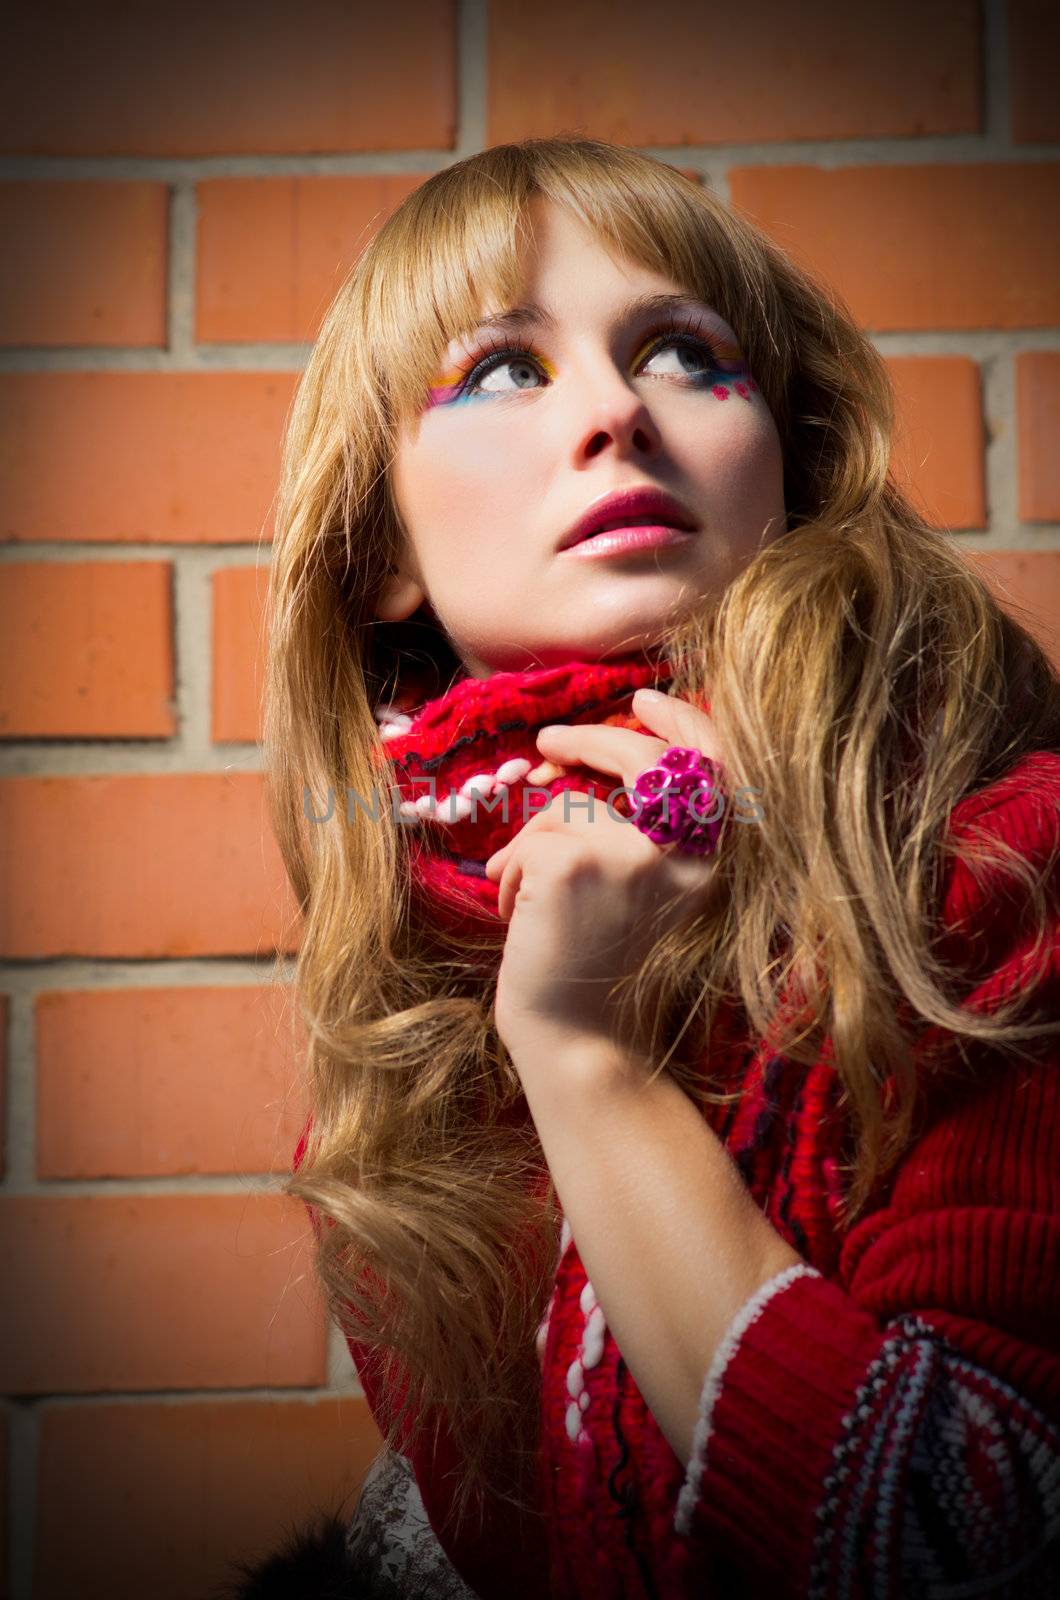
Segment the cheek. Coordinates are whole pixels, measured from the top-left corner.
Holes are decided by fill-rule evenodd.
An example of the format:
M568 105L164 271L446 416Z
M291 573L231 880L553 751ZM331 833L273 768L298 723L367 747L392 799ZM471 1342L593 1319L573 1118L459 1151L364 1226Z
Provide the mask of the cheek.
M771 416L761 400L739 401L729 387L729 398L709 400L710 413L686 442L686 465L690 478L699 482L711 500L736 510L743 506L756 517L764 505L773 513L783 507L783 466L779 438Z
M473 614L481 604L494 603L485 575L496 572L502 551L511 547L503 532L517 533L530 497L522 489L516 466L497 448L489 449L467 429L424 430L416 444L395 458L392 480L394 496L412 547L417 573L440 614L447 620L455 607L462 615Z
M742 472L760 486L761 490L774 496L782 495L783 465L780 442L772 416L760 402L750 414L746 414L736 429L737 437L734 443L734 454Z
M484 493L483 473L476 469L466 450L451 447L451 442L433 433L421 436L414 447L402 449L395 457L392 470L392 491L395 502L412 542L428 560L438 546L446 542L460 515L473 520Z
M532 434L527 428L514 435L510 418L507 428L491 417L441 416L421 445L417 473L422 489L422 504L430 504L433 516L451 513L456 500L467 515L494 513L512 504L522 482L539 483L539 467L534 458Z

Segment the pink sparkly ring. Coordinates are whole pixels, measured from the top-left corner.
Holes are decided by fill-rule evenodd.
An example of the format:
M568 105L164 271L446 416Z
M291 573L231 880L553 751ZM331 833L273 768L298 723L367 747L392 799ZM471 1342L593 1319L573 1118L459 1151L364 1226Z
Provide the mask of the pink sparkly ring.
M707 856L716 851L721 830L725 803L720 765L697 749L672 745L662 753L658 761L638 774L634 782L633 797L629 798L630 821L658 846L671 845L680 853Z

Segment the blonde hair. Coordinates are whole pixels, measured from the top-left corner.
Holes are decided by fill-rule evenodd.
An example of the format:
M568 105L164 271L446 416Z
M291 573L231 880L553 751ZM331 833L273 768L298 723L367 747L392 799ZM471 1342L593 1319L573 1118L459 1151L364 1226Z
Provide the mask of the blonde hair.
M556 1196L512 1066L492 1024L493 978L482 978L482 944L419 925L400 830L383 806L379 826L311 826L304 795L371 794L378 734L372 708L404 681L442 693L458 663L428 608L405 626L377 622L374 603L403 538L387 475L400 427L417 415L446 343L481 315L487 291L507 305L518 297L527 203L538 195L570 209L608 247L713 304L736 332L782 440L789 529L759 552L719 599L662 640L677 695L709 700L732 780L768 796L760 826L730 829L719 859L717 902L682 937L661 941L637 976L629 999L652 1023L666 1069L701 1103L725 1097L710 1075L708 1040L722 1000L737 1000L755 1037L775 1035L776 1049L810 1064L828 1035L853 1130L846 1226L910 1142L918 1072L909 1044L926 1026L1007 1049L1057 1027L1034 1011L1033 984L994 1018L961 1010L958 979L933 949L940 876L955 847L942 836L954 802L1007 770L1021 754L1060 743L1060 687L1046 658L950 543L916 514L889 476L892 400L882 360L842 307L713 195L657 159L589 138L555 137L490 148L434 174L403 202L360 256L328 312L289 414L270 585L265 740L273 823L305 919L294 989L308 1035L307 1082L314 1126L301 1170L285 1186L323 1218L316 1266L334 1319L408 1389L382 1423L390 1443L449 1416L466 1458L456 1492L460 1519L488 1495L525 1507L531 1505L540 1382L533 1335L547 1303L559 1235ZM1045 936L1047 890L1015 852L999 847ZM803 1006L782 1018L778 1000L790 984Z

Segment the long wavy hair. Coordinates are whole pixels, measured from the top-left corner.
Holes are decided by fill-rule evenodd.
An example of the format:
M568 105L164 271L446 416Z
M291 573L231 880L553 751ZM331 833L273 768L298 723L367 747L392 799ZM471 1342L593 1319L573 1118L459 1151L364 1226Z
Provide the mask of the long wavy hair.
M725 589L661 640L676 695L709 702L732 780L767 796L759 826L728 829L710 905L690 928L656 945L626 996L659 1041L660 1062L699 1103L725 1098L710 1072L710 1033L723 1001L737 1005L750 1034L809 1064L829 1036L851 1131L844 1226L850 1225L911 1140L918 1074L911 1043L929 1031L1007 1051L1055 1030L1032 984L992 1017L962 1010L960 977L935 950L941 874L957 845L944 837L951 807L1032 750L1060 748L1060 686L1047 658L951 542L920 517L889 475L893 401L883 362L840 303L706 189L653 157L585 137L554 137L492 147L433 174L398 207L359 257L327 313L288 417L270 580L264 739L273 824L304 919L293 993L305 1029L311 1133L301 1170L285 1184L319 1219L316 1267L333 1318L405 1392L380 1421L391 1444L449 1416L466 1458L455 1492L459 1520L492 1497L530 1508L541 1391L533 1336L548 1303L560 1218L541 1148L492 1014L503 927L486 977L480 944L422 925L409 886L405 832L383 808L379 826L316 826L307 821L305 796L372 792L378 703L411 686L416 699L446 690L461 666L427 604L405 624L379 623L374 606L404 539L388 476L399 429L417 416L445 345L481 316L487 296L517 300L528 203L537 196L567 207L609 248L711 303L735 330L782 440L788 524ZM1013 851L996 849L1042 930L1042 975L1049 890Z

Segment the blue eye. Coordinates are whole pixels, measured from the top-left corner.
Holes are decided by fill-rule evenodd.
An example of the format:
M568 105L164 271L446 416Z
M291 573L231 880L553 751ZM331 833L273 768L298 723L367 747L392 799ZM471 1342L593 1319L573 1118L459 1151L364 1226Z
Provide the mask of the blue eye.
M700 339L687 335L674 335L657 340L645 359L651 359L662 350L670 346L686 353L690 353L702 362L706 362L705 373L714 375L719 369L719 359L713 349ZM705 374L688 373L684 375L694 379Z
M701 371L672 375L680 377L695 385L721 373L728 375L744 370L745 364L737 347L714 345L702 337L669 326L646 337L651 341L643 362L650 360L661 350L671 346L690 353L703 363ZM479 386L492 372L517 361L537 366L540 371L554 370L536 351L531 344L514 338L506 341L498 340L492 347L491 352L477 360L467 374L455 396L457 400L471 399L499 391L482 390ZM519 392L519 388L503 392L510 395ZM539 385L520 385L525 389Z
M500 368L510 361L520 360L533 362L540 366L540 359L532 347L518 340L514 339L493 346L493 353L478 360L468 373L459 390L457 398L462 399L473 395L479 383L492 372Z

